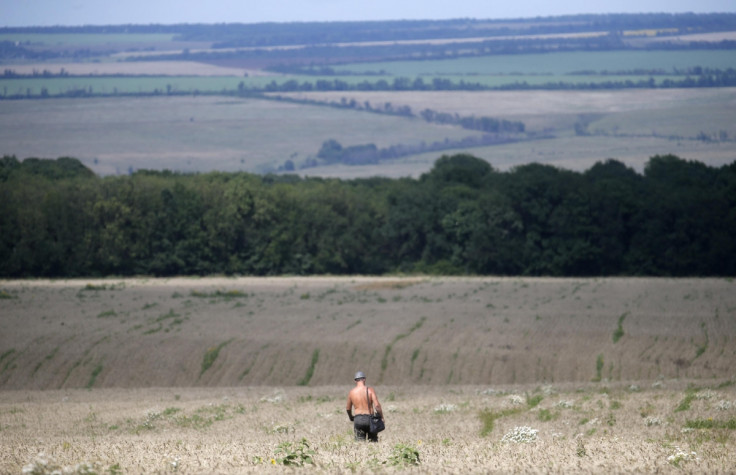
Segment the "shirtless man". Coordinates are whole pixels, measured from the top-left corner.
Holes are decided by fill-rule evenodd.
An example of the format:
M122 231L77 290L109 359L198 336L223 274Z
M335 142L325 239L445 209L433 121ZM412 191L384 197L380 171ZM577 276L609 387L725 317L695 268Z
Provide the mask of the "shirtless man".
M378 434L369 432L370 422L370 410L368 398L369 396L373 407L383 421L383 414L382 409L375 392L373 388L368 388L365 383L366 377L363 372L358 371L354 378L356 385L348 394L346 409L350 421L354 422L354 431L356 440L367 440L374 442L378 442ZM355 415L353 415L353 407L355 410Z

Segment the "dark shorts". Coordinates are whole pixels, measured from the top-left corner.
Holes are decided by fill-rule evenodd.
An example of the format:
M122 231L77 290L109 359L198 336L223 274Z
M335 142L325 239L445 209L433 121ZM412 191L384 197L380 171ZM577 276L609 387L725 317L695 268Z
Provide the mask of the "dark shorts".
M373 442L378 442L378 434L369 432L370 426L370 416L366 414L360 414L354 416L354 426L355 440L366 440Z

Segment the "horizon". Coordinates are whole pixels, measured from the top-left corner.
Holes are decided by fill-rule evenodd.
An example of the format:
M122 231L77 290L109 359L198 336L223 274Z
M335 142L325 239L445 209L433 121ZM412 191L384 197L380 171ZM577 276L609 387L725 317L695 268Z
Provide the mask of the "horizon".
M406 0L400 3L384 0L376 0L370 4L347 4L334 0L313 0L307 4L294 0L275 0L267 4L245 5L236 0L217 0L205 4L191 0L180 1L170 0L147 1L133 0L118 4L104 4L90 0L0 0L3 17L0 21L0 27L24 27L136 25L159 24L163 25L194 24L350 22L359 21L443 20L465 19L484 20L512 20L577 15L634 14L717 14L736 13L736 3L723 0L705 0L697 2L689 0L626 0L593 4L577 0L568 0L552 4L538 0L528 0L505 5L490 5L479 0L460 0L451 4L427 5L417 0Z

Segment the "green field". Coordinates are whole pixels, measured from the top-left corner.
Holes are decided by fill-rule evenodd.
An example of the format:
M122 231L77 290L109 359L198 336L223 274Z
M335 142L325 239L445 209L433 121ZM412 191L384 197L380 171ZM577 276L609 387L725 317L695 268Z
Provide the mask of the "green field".
M587 52L582 51L539 54L500 55L440 60L383 62L348 64L335 69L339 72L351 73L380 72L395 76L412 77L430 75L503 75L518 74L522 76L544 75L549 76L562 76L579 71L613 72L622 71L661 69L666 72L672 72L673 68L684 69L699 66L706 68L736 68L736 50L642 51L615 51Z

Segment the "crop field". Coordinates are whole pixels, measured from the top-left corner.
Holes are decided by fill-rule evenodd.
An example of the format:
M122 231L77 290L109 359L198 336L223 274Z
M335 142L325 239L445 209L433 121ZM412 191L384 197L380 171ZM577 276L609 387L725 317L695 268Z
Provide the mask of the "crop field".
M0 154L15 154L18 158L74 156L103 176L144 168L186 171L271 171L289 159L298 162L317 153L323 141L334 138L345 146L372 143L380 147L477 136L479 132L408 118L375 114L364 111L251 99L164 96L155 98L98 98L0 102ZM554 138L479 148L460 149L416 155L366 166L332 166L306 169L301 173L345 178L375 176L416 176L429 170L442 153L470 152L502 169L534 161L581 170L608 158L617 158L640 171L652 155L671 153L719 167L735 160L736 91L731 88L709 89L637 90L612 91L356 92L351 91L280 94L284 96L327 102L355 99L358 103L408 105L416 114L426 108L444 112L524 121L528 131L552 133ZM588 123L589 136L576 136L572 129L580 121ZM701 132L717 140L697 140ZM177 88L179 78L172 78L167 82ZM718 138L722 130L728 140Z
M384 72L394 76L414 77L424 75L514 75L546 75L549 82L560 80L558 76L562 76L581 71L610 72L660 69L666 72L671 72L675 69L683 70L697 66L705 68L736 68L736 53L728 50L696 50L694 51L645 51L561 52L543 54L499 55L480 57L438 60L381 62L377 63L361 63L336 67L337 72ZM616 76L607 78L613 80Z
M197 97L58 99L39 101L7 101L0 103L0 153L15 154L19 157L43 157L72 156L78 158L96 172L104 175L126 173L129 168L168 169L182 171L269 171L290 158L297 160L316 154L323 142L332 138L347 144L374 143L380 146L479 135L471 131L397 117L263 100L203 96Z
M0 281L3 309L0 337L0 473L68 467L69 471L222 473L283 472L300 465L332 473L352 471L490 472L679 472L731 472L735 470L736 391L735 378L736 299L732 279L641 279L437 278L418 277L212 278ZM376 445L355 442L343 406L356 369L365 370L383 405L387 428Z
M0 424L3 442L0 448L0 472L20 473L23 468L66 468L80 473L87 468L116 473L293 473L295 466L327 473L365 472L482 473L536 472L555 473L587 472L710 473L736 471L734 431L736 420L736 394L730 381L710 388L663 381L645 385L546 385L528 386L376 387L385 415L387 428L376 445L353 441L352 427L343 410L349 381L341 387L287 388L254 387L125 389L5 392L0 403Z

